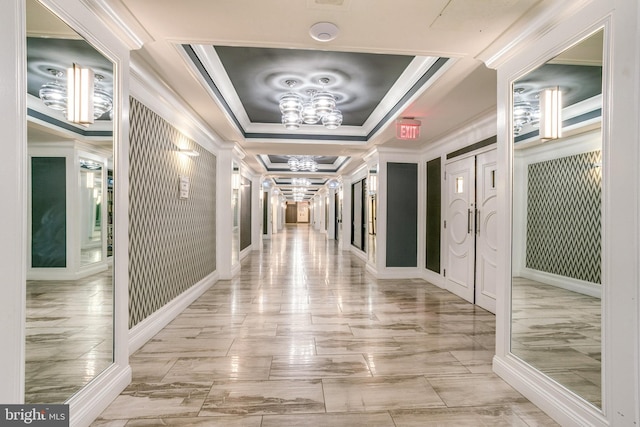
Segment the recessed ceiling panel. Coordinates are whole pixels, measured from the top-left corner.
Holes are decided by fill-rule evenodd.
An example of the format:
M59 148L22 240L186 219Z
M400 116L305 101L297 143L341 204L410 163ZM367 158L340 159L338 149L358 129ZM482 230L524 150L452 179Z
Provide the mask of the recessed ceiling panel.
M283 142L314 141L329 143L365 143L398 115L407 104L440 76L449 64L448 58L313 50L201 45L182 45L186 59L199 74L200 79L219 106L223 109L245 139L262 140L279 140ZM336 107L342 114L342 125L335 129L329 129L320 124L303 124L297 129L286 129L282 124L282 115L279 108L279 100L286 92L294 92L304 99L310 99L310 91L326 90L336 97Z
M280 123L282 118L277 105L281 96L290 91L306 97L309 90L319 91L325 89L337 97L337 108L343 113L343 125L362 126L383 98L414 58L413 56L391 55L305 50L214 46L219 58L228 75L251 122L256 123ZM324 78L329 79L328 83L324 85L319 82ZM286 81L295 82L294 86L290 88Z

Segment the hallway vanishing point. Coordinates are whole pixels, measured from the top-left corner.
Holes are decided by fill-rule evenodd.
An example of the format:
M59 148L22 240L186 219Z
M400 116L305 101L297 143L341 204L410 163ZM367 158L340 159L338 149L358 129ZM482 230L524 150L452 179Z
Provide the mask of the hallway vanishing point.
M219 281L130 358L134 381L102 414L92 426L223 426L227 427L348 426L386 427L417 426L549 426L557 424L492 372L495 337L495 316L423 280L377 280L365 272L364 262L306 225L288 225L283 232L264 242L262 251L254 251L242 261L241 273L231 281Z

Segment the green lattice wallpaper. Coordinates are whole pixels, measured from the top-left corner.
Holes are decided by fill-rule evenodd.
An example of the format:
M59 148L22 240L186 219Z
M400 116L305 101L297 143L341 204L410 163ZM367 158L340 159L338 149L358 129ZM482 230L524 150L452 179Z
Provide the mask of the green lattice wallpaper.
M601 284L601 150L556 159L528 165L528 180L526 266L533 269L598 284Z
M129 232L129 327L134 326L208 275L216 270L216 157L185 136L158 115L135 99L131 97L129 172L130 187ZM190 178L189 199L179 199L179 178L182 174ZM178 147L194 149L200 153L200 157L188 157L177 152Z

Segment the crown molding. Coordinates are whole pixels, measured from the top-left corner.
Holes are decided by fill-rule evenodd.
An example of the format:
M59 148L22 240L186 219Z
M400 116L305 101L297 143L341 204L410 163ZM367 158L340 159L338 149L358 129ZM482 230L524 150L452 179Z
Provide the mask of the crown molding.
M120 0L80 0L84 5L98 16L118 37L131 50L135 50L139 49L145 44L155 40L129 10Z
M475 57L482 62L489 68L497 69L512 58L526 49L533 43L547 33L565 19L586 6L591 0L573 0L569 2L561 2L550 0L544 0L517 21L487 48Z

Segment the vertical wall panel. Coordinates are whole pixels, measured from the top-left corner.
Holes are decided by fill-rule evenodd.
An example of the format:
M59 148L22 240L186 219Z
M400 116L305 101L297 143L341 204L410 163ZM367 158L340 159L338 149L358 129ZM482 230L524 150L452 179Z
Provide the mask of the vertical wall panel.
M387 163L387 228L386 267L417 267L417 226L418 196L417 191L418 165L414 163Z
M240 250L243 250L251 245L251 218L252 208L251 204L252 184L250 180L243 177L242 180L241 192L240 235Z
M441 175L441 158L439 157L427 162L427 180L426 187L427 191L426 198L427 202L426 211L426 268L437 273L441 273Z
M66 267L67 254L66 249L66 159L62 157L33 157L31 162L32 188L32 244L31 267Z
M130 113L130 148L129 264L129 327L134 326L216 270L216 157L188 138L151 110L132 97ZM179 198L179 179L180 175L190 177L189 199ZM200 157L188 157L178 153L178 148L194 149L200 153Z

